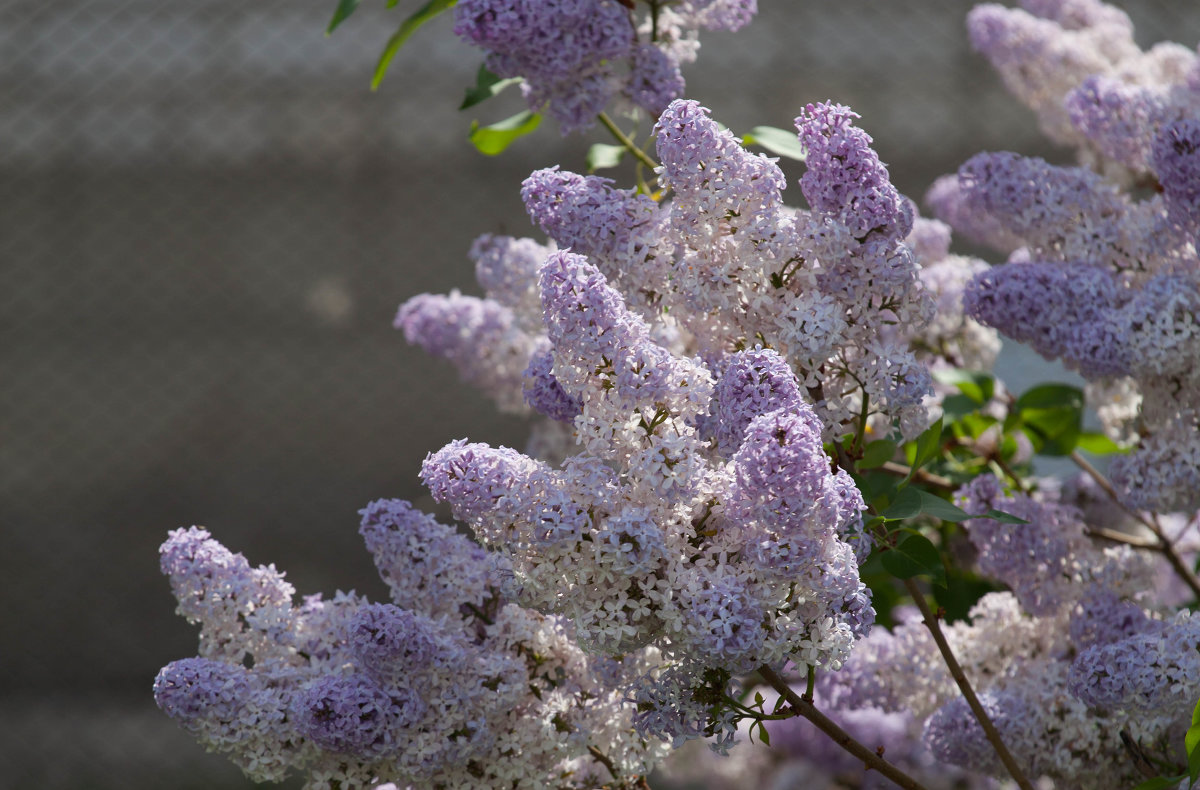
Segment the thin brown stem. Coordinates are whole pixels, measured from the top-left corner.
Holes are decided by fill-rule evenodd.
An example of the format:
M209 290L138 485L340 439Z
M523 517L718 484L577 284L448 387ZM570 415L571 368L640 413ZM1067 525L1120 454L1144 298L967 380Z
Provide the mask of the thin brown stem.
M925 787L855 739L817 709L814 705L797 694L773 669L764 665L758 669L758 673L772 688L783 696L797 713L810 721L842 748L863 762L869 768L875 770L906 790L927 790Z
M605 112L600 112L597 117L619 143L644 165L652 170L660 166L643 151L623 132L619 128Z
M1157 521L1133 510L1123 503L1109 480L1077 451L1073 451L1070 456L1073 462L1089 475L1119 508L1148 528L1158 541L1152 543L1144 541L1137 543L1130 537L1119 539L1112 537L1119 534L1106 529L1100 537L1140 548L1153 550L1162 554L1182 581L1187 585L1197 599L1200 599L1200 581L1182 560L1171 541L1165 534Z
M908 478L911 472L913 480L931 487L950 492L957 490L957 486L949 479L920 469L914 471L907 465L889 461L878 468L885 473L902 478Z
M605 766L612 778L619 781L620 777L611 759L594 746L588 745L587 749L590 755L596 760Z
M999 733L984 709L956 658L940 627L937 618L930 608L916 582L912 578L904 580L905 587L922 614L926 625L934 639L951 674L989 741L1007 770L1022 790L1034 790L1032 786L1008 750Z

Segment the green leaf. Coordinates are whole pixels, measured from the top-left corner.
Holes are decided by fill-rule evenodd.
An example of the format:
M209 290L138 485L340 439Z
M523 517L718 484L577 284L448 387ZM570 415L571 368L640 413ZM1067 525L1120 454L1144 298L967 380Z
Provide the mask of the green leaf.
M1077 448L1094 455L1128 454L1128 449L1122 447L1103 434L1096 432L1082 432L1078 438Z
M867 444L864 450L863 455L856 465L857 469L870 469L877 468L893 459L898 446L893 442L888 440L877 440Z
M623 145L596 143L590 147L586 157L586 163L589 173L595 172L596 170L614 167L619 164L626 150Z
M1185 735L1185 743L1188 759L1188 775L1191 785L1195 784L1200 776L1200 702L1194 708L1191 720L1191 725Z
M476 120L471 123L470 140L480 152L489 155L496 155L502 152L516 139L535 130L541 122L541 115L526 110L499 122L485 127L480 126Z
M907 579L920 575L929 576L938 586L946 587L946 575L940 552L927 538L918 534L910 534L896 546L883 553L881 559L884 568L894 576L901 579Z
M1183 774L1173 777L1155 777L1144 781L1135 786L1134 790L1165 790L1177 787L1179 783L1188 776Z
M372 90L376 90L381 82L391 62L399 50L414 33L424 24L455 5L458 0L430 0L404 21L388 41L378 61L372 81ZM396 3L390 1L389 8Z
M970 415L974 414L978 410L979 406L973 399L961 394L956 394L945 397L942 405L944 417L952 422L958 422Z
M757 145L776 155L801 161L805 161L807 153L799 141L796 133L770 126L757 126L747 134L743 136L743 144L748 145Z
M1015 515L996 509L990 509L984 516L1002 523L1015 524L1028 524L1030 522Z
M354 12L359 4L360 0L340 0L326 31L326 35L331 35L339 25Z
M1034 387L1019 397L1014 407L1020 426L1029 438L1037 453L1053 456L1069 455L1076 445L1082 432L1083 394L1079 388L1060 384L1046 384Z
M910 471L905 481L910 480L917 470L938 454L940 446L940 439L943 428L943 421L940 417L936 422L923 432L915 441L915 448L911 463Z
M485 65L481 65L478 71L475 86L468 88L459 109L463 110L487 100L510 86L521 82L521 78L517 77L509 78L502 78L489 71Z
M770 737L764 722L759 721L759 736L762 743L767 746L770 746Z
M891 520L901 520L915 517L920 514L923 502L920 490L913 487L906 487L899 492L882 514L884 518Z
M961 393L978 405L984 405L993 398L995 380L991 374L984 372L953 369L933 371L933 377L941 383L957 387Z
M956 523L966 520L971 516L950 502L926 491L917 489L922 499L921 512L939 519Z

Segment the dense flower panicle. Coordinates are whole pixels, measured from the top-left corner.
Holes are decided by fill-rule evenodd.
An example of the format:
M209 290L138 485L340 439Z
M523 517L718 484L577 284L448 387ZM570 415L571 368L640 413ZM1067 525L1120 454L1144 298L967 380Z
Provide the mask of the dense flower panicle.
M1152 165L1162 187L1169 218L1181 231L1191 234L1194 243L1200 243L1200 165L1200 106L1195 117L1168 125L1154 138L1151 150ZM1200 105L1200 95L1196 103Z
M723 369L714 389L711 414L716 448L722 455L731 456L742 444L746 429L756 417L781 409L792 411L811 408L804 404L795 376L786 361L773 350L757 347L731 355L724 363Z
M1135 58L1140 53L1132 37L1132 25L1127 16L1115 8L1096 2L1094 13L1055 13L1080 3L1043 2L1026 4L1029 10L1013 9L990 3L976 6L968 15L967 25L973 47L987 58L1001 75L1009 91L1037 112L1041 128L1046 135L1060 143L1077 144L1082 138L1072 125L1063 104L1064 96L1088 76L1113 72L1121 62Z
M536 285L537 271L548 255L555 250L554 244L545 245L528 238L518 238L484 233L472 243L468 256L475 264L476 281L484 289L488 299L512 310L514 320L521 329L534 334L541 333L540 299Z
M968 199L967 193L956 174L938 177L926 193L924 200L937 217L951 226L955 232L974 242L988 246L1005 254L1010 253L1023 245L1021 239L1009 230L1000 220L988 213L977 210Z
M855 237L861 240L876 234L901 240L911 232L913 217L911 205L892 185L886 168L870 146L872 139L866 132L853 125L859 115L843 105L822 103L807 106L804 114L796 120L800 141L805 148L807 170L800 182L803 193L813 210L832 216L848 228Z
M922 265L920 276L927 290L934 296L936 307L934 317L927 326L910 337L921 359L944 360L951 365L971 370L991 370L999 353L1001 343L996 330L981 323L966 313L964 297L970 281L990 268L985 262L979 259L955 255L944 255L931 262L920 258Z
M376 500L359 512L362 518L359 530L381 576L389 588L393 602L404 609L432 617L461 614L464 607L480 610L488 608L499 598L511 574L511 569L501 555L489 553L469 539L403 500Z
M1030 346L1047 359L1062 358L1067 365L1090 377L1114 377L1128 375L1132 361L1130 328L1121 311L1129 296L1120 279L1104 268L1089 264L1035 263L1016 263L979 271L962 292L964 309L968 316Z
M738 30L756 14L756 0L688 0L655 10L638 26L632 7L619 0L465 0L457 4L455 32L463 39L488 51L486 66L499 77L523 77L522 91L531 110L546 111L559 121L563 134L592 127L598 114L619 94L655 116L682 93L685 85L678 66L696 59L696 30Z
M926 721L923 741L937 759L946 763L994 774L1002 773L1004 768L979 722L963 697L959 696L942 706ZM1011 744L1015 735L1027 725L1029 715L1020 699L1011 694L984 692L978 695L979 701L1006 745ZM1027 761L1025 755L1019 755L1023 762Z
M365 787L387 782L418 786L562 788L595 786L606 769L589 755L589 746L601 749L615 768L630 776L645 774L663 751L632 733L632 708L617 689L650 672L658 662L652 653L632 653L620 659L589 660L578 648L566 623L493 600L490 587L448 591L448 603L421 599L426 613L341 595L328 603L312 595L288 617L274 617L270 629L251 617L253 627L265 630L276 652L256 654L251 669L240 664L240 654L179 660L164 668L155 682L155 696L161 708L207 747L227 755L256 781L281 781L292 770L307 773L306 788ZM445 572L447 584L487 585L496 566L479 547L413 512L407 503L380 501L365 509L364 533L383 567L393 570L388 582ZM164 547L164 566L185 603L199 587L182 583L188 578L205 578L204 587L217 597L249 568L200 530L178 530ZM400 528L415 539L409 559L401 558ZM426 596L436 594L432 577L416 581ZM253 640L233 630L224 641L240 644ZM475 565L475 577L454 572ZM480 602L463 613L459 603ZM431 550L462 557L432 557Z
M636 35L628 12L617 0L563 0L559 2L540 2L536 0L465 0L457 4L455 31L460 37L488 51L487 67L500 77L524 77L523 89L532 110L545 107L560 123L564 134L591 126L614 92L611 83L616 80L614 62L628 56Z
M566 392L553 374L553 348L547 342L540 350L534 353L524 373L523 392L526 403L536 412L557 421L572 423L582 410L581 402Z
M619 285L626 294L636 294L641 289L654 289L659 273L653 268L654 249L659 239L663 212L648 196L614 188L610 179L593 176L582 176L553 167L536 171L523 181L521 193L527 212L535 224L560 245L588 258L610 281ZM529 281L536 288L536 271Z
M1142 607L1130 600L1123 598L1113 591L1102 587L1095 587L1082 598L1072 611L1070 623L1070 638L1077 651L1082 651L1097 645L1109 644L1140 633L1156 633L1161 631L1163 626L1161 621L1151 619Z
M456 290L447 295L420 294L401 304L393 325L403 331L408 342L420 346L428 353L445 358L453 363L462 377L492 395L502 410L524 414L527 408L521 396L521 377L538 339L520 327L512 310L493 300L462 295Z
M1072 693L1087 704L1108 711L1123 711L1130 714L1163 718L1169 721L1186 716L1194 706L1194 700L1200 691L1200 626L1186 610L1160 627L1138 632L1118 640L1096 644L1081 651L1071 665L1069 686Z

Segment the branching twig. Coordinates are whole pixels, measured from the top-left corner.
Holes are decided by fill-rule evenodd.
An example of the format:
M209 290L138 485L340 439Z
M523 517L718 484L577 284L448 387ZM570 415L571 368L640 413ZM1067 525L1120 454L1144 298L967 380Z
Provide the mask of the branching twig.
M1182 560L1171 541L1156 521L1133 510L1123 503L1109 480L1077 451L1073 451L1070 456L1072 461L1091 477L1118 507L1149 529L1155 536L1157 542L1138 541L1130 536L1114 537L1119 534L1105 529L1100 537L1140 548L1157 551L1165 557L1175 572L1189 588L1197 599L1200 599L1200 581Z
M660 166L643 151L625 134L619 128L603 110L597 117L619 143L644 165L652 170Z
M611 759L604 754L596 747L589 744L587 749L590 755L596 760L605 766L613 779L620 781L620 776Z
M820 711L811 703L801 697L771 668L764 665L758 669L758 673L772 688L783 696L797 713L810 721L842 748L863 762L869 768L875 770L906 790L927 790L921 784L884 759L879 755L856 740Z
M922 614L926 625L934 639L951 674L1002 763L1022 790L1033 790L1032 786L1013 758L980 702L946 640L935 615L930 609L920 589L912 578L904 580L905 587Z

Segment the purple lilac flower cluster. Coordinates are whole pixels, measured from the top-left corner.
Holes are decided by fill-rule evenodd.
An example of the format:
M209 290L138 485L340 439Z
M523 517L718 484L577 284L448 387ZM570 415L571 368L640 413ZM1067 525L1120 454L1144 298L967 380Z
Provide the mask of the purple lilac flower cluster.
M680 66L696 58L696 30L738 30L756 13L756 0L689 0L651 11L639 27L632 4L614 0L461 0L455 8L455 33L464 40L487 51L487 68L499 77L523 77L522 90L531 111L545 110L559 122L563 134L588 128L615 97L656 116L685 90Z
M273 566L256 568L197 528L173 531L162 549L162 566L179 601L179 612L201 626L200 655L164 666L154 684L159 707L208 748L228 756L255 781L278 781L294 771L307 776L306 788L369 787L388 782L404 785L470 787L590 787L613 779L612 770L632 781L662 756L662 748L631 734L632 707L614 688L643 676L658 663L652 650L616 658L590 657L579 650L568 623L507 602L513 574L508 563L400 500L379 500L364 509L361 530L394 603L371 603L354 593L307 597L296 606L292 589ZM589 747L602 754L609 765L596 760Z
M1200 261L1197 257L1200 200L1200 59L1195 51L1165 43L1143 52L1134 42L1128 16L1097 0L1026 0L1018 10L985 3L971 13L968 24L974 45L995 65L1012 91L1038 112L1044 130L1056 141L1076 146L1082 166L1064 167L1010 153L981 153L935 185L927 197L938 215L964 233L1009 255L1007 264L978 274L965 290L964 305L968 316L1030 346L1048 358L1060 358L1092 382L1088 393L1113 437L1138 441L1133 453L1116 461L1111 475L1127 506L1159 510L1193 510L1200 506L1200 370L1193 364L1200 351Z

